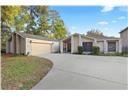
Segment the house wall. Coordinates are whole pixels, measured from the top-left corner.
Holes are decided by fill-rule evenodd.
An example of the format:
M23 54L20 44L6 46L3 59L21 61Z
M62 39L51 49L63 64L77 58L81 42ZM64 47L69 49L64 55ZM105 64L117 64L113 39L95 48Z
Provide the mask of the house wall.
M60 48L59 50L60 46L60 45L58 41L53 41L52 48L52 52L55 53L59 52Z
M100 52L104 52L104 42L102 41L97 41L96 47L97 45L100 49Z
M25 38L22 38L21 36L20 41L20 47L21 49L20 50L21 54L25 54L26 51L25 46L26 45Z
M85 42L93 42L95 41L91 39L86 37L82 37L79 35L75 36L72 36L71 39L71 53L77 53L78 51L78 46L82 46L82 43Z
M77 53L78 52L79 40L79 36L72 36L71 39L72 37L71 41L72 45L71 43L71 53Z
M121 40L122 46L122 51L126 51L125 50L126 47L128 52L128 30L124 30L126 31L120 33Z
M84 37L81 38L82 42L93 42L94 40Z

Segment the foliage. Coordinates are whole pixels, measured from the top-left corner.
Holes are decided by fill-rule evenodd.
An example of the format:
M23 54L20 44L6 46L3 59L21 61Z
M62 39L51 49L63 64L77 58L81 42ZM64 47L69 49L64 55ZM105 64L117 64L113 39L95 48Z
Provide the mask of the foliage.
M55 25L54 26L55 30L54 34L54 38L58 39L62 39L66 37L67 31L65 26L63 20L62 20L59 18L58 17L55 21Z
M15 17L20 13L21 9L21 7L19 6L2 6L1 9L1 21L8 25L10 25L14 24L15 20Z
M42 36L46 36L47 37L49 35L50 25L49 26L47 15L44 15L40 17L40 19L38 31L41 36L42 33Z
M2 27L1 30L2 31L1 34L1 43L2 47L1 45L1 51L5 50L6 48L6 41L8 40L10 32L10 27L7 26L3 24L0 26Z
M94 55L98 55L100 52L100 48L97 46L93 46L92 49L92 54Z
M62 39L66 37L68 33L67 32L66 28L63 21L60 17L58 12L55 10L50 10L48 6L2 6L1 9L1 25L4 25L9 27L9 31L4 31L2 30L6 27L1 26L2 34L2 46L4 46L5 48L6 42L11 32L15 31L18 32L22 31L26 33L37 35L39 35L55 39Z
M92 30L91 30L87 32L87 36L98 35L99 36L103 36L103 33L101 31L94 29Z
M99 56L119 56L128 57L128 54L127 53L123 53L122 51L122 53L116 52L112 53L100 53Z
M81 54L83 53L83 47L82 46L78 46L78 53Z

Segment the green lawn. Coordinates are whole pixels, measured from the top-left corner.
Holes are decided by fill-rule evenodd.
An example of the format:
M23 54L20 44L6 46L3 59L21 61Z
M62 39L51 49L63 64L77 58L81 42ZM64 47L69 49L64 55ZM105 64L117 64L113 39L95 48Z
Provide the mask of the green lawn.
M1 71L2 79L2 89L30 89L42 79L48 72L52 67L52 62L46 59L42 58L35 57L31 56L13 56L9 57L7 56L2 56L2 67Z

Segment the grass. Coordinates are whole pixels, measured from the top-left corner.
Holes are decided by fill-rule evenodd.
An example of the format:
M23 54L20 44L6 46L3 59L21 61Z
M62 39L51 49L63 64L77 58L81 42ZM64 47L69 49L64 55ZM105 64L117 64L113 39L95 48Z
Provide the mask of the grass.
M44 58L40 58L32 56L12 56L6 57L8 56L2 56L2 66L1 70L2 82L1 87L2 85L2 89L17 89L15 90L22 89L30 89L42 79L48 72L52 67L52 62Z

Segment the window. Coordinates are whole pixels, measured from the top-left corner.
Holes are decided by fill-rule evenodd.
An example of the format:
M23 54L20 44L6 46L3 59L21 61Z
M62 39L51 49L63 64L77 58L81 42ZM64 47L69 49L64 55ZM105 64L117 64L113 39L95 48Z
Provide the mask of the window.
M111 52L115 52L116 50L116 42L108 42L108 51Z

